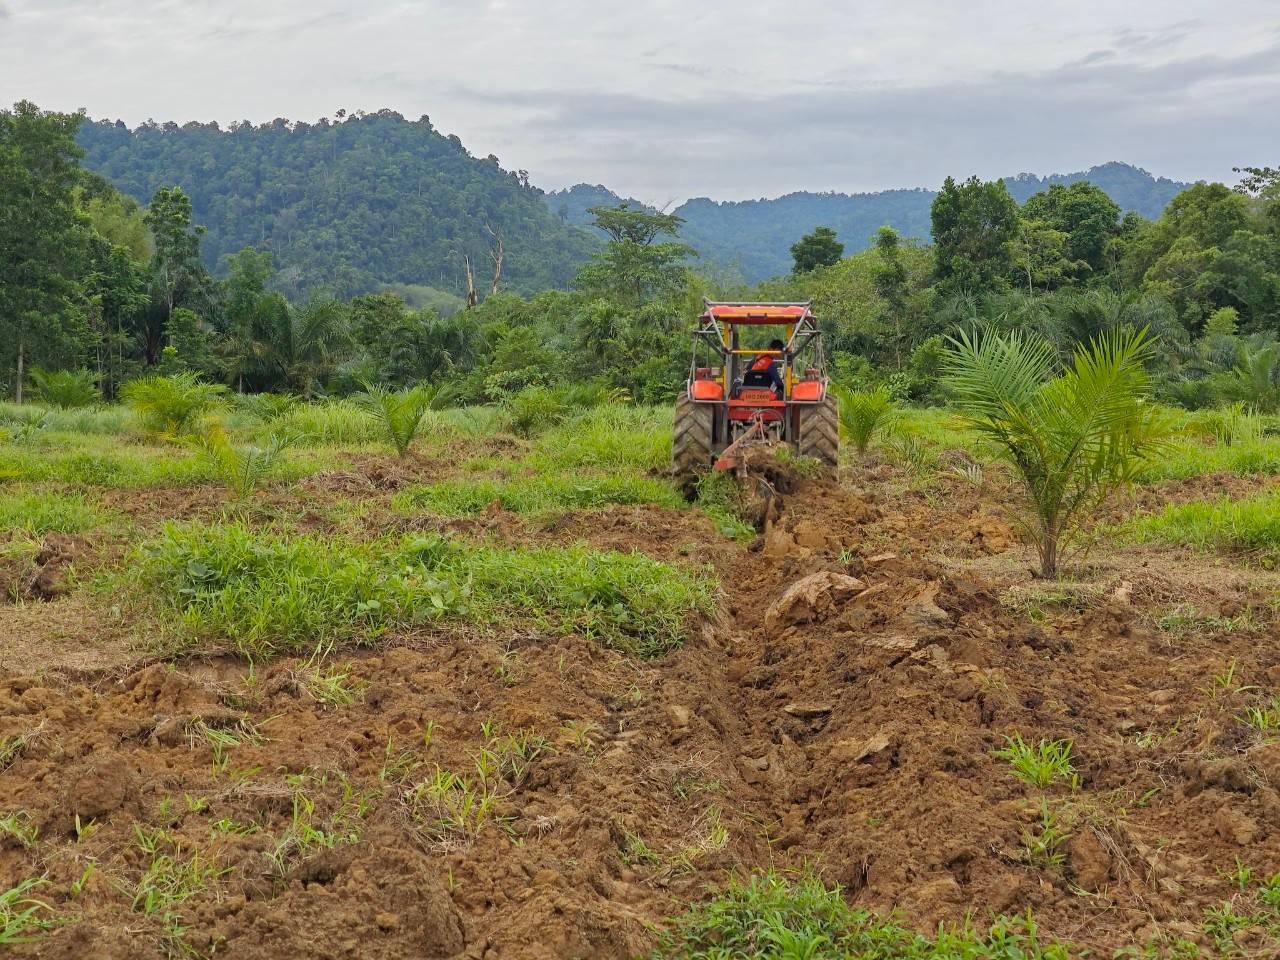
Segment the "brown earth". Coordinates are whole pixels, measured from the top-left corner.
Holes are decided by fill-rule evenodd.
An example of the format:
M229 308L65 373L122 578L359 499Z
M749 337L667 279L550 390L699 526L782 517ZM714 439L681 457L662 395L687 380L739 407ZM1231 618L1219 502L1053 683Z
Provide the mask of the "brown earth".
M1104 954L1163 932L1201 939L1202 910L1231 899L1237 857L1261 876L1280 871L1280 750L1237 721L1245 707L1280 689L1274 575L1175 551L1131 548L1092 556L1070 603L1027 573L1033 559L1010 531L1006 491L948 476L915 490L893 466L853 469L843 485L774 479L762 536L748 548L719 539L699 514L627 506L534 525L504 514L454 524L450 532L523 543L576 541L716 566L723 585L721 617L693 627L686 647L656 662L636 662L575 636L544 636L531 628L478 637L463 631L395 637L396 647L339 661L364 687L357 703L328 706L309 693L306 665L287 660L252 668L234 658L141 664L121 646L110 664L54 646L35 617L24 621L33 649L0 678L0 735L28 738L0 778L0 811L30 810L41 837L33 847L0 841L0 889L44 874L40 896L69 922L12 955L54 958L163 956L167 946L161 915L132 909L147 863L137 831L167 830L157 849L183 863L198 854L225 872L175 910L193 948L235 958L357 957L630 958L653 945L656 925L738 869L811 867L861 908L892 911L917 928L1032 909L1044 931ZM490 818L474 836L437 830L418 786L446 769L475 781L486 742L502 754L498 731L544 736L547 747L525 767L502 763ZM1012 733L1073 741L1079 784L1035 790L991 755ZM83 624L85 650L110 628L104 600L77 593L7 609L0 624L10 630L28 610ZM1042 792L1071 833L1060 868L1027 864L1023 837L1038 822ZM317 498L377 485L371 468L311 483ZM301 847L289 827L299 819L337 842ZM1175 609L1205 615L1181 630L1156 628ZM1240 947L1261 957L1266 947L1243 936ZM241 742L215 751L218 730ZM374 510L367 522L401 522ZM95 865L79 896L69 891Z

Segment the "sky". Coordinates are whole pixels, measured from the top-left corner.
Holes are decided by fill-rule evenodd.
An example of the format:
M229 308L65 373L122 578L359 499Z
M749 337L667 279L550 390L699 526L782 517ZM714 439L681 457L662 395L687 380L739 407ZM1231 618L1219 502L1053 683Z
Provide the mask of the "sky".
M474 155L496 154L507 169L524 169L546 190L589 181L658 205L695 196L742 200L805 190L854 192L936 185L946 176L1071 172L1115 159L1176 180L1234 180L1232 166L1280 164L1280 4L1275 0L842 0L148 0L0 0L0 104L28 98L46 109L86 109L91 117L143 121L314 119L345 110L390 108L459 136Z

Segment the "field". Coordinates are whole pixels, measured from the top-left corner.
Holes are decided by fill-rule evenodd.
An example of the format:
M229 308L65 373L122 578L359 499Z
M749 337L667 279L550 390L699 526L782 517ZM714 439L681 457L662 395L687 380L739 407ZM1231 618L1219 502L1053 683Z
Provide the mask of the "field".
M724 476L704 482L690 503L667 475L669 410L606 405L578 410L561 422L514 425L493 409L435 412L406 456L396 457L367 413L336 403L228 415L226 457L149 436L125 409L56 413L11 429L0 446L0 938L14 957L492 958L781 957L1270 957L1280 954L1280 573L1280 440L1265 433L1231 445L1189 431L1099 515L1057 583L1035 579L1010 474L942 411L910 412L897 437L845 458L839 484L807 479L805 464L763 452L738 489Z

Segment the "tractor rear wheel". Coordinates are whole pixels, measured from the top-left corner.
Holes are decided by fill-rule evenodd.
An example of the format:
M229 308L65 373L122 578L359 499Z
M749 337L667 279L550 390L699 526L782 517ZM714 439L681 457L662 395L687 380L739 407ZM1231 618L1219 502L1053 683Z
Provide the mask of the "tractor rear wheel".
M797 425L796 448L799 455L816 459L824 465L824 476L833 480L838 476L839 456L839 419L835 397L829 396L817 405L800 407L797 412Z
M677 474L688 475L706 470L711 464L713 456L713 429L715 409L711 404L693 402L686 393L679 398L675 410L672 456L674 470Z

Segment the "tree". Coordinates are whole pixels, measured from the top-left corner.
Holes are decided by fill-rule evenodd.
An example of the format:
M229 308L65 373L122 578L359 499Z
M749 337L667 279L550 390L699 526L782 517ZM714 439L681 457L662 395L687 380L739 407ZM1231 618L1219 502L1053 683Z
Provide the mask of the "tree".
M1144 366L1153 349L1146 332L1120 328L1077 348L1070 368L1053 378L1058 359L1051 344L1015 333L961 331L951 342L945 365L946 379L969 425L992 442L1017 473L1030 514L1027 526L1039 552L1041 577L1056 578L1062 549L1080 533L1083 520L1165 443L1173 428L1172 421L1146 402L1150 382Z
M1010 246L1017 236L1019 221L1018 207L1002 181L982 182L975 176L959 185L949 176L931 206L932 231L935 244L935 273L942 294L962 293L976 294L1004 288L1014 268Z
M900 241L897 232L887 226L882 226L877 233L875 246L880 261L874 276L875 289L882 302L882 309L892 331L892 345L895 369L901 369L903 348L908 305L908 283L907 270L900 257Z
M1085 180L1066 185L1053 184L1048 189L1029 198L1022 208L1023 221L1039 221L1049 229L1063 234L1062 258L1078 276L1103 272L1108 241L1117 234L1120 208L1103 190Z
M824 226L819 226L812 232L805 235L790 248L794 263L793 273L798 274L811 272L819 267L833 265L843 259L844 245L840 243L834 230Z
M151 262L153 301L164 309L159 321L148 331L147 363L156 363L162 345L163 333L171 323L173 312L178 306L195 307L208 297L208 276L200 261L200 237L204 231L203 227L192 225L191 201L180 187L160 188L154 195L144 218L153 238L155 251Z
M0 111L0 336L9 369L14 371L15 398L21 403L26 368L32 359L46 366L79 366L88 351L89 332L81 307L82 288L79 282L89 234L76 209L76 190L79 180L77 162L80 152L74 140L83 115L40 111L32 102L21 101L11 110Z
M1025 283L1028 294L1033 294L1038 289L1049 291L1068 283L1075 272L1088 269L1088 265L1082 262L1073 262L1067 259L1068 233L1055 229L1046 221L1023 218L1020 223L1017 237L1010 243L1010 254L1016 266L1016 272Z
M605 249L579 271L574 285L591 295L609 297L636 307L647 300L675 294L684 284L684 261L695 253L691 247L675 241L657 242L659 237L665 235L676 236L682 220L674 215L634 209L625 203L615 207L592 207L593 224L611 237Z

